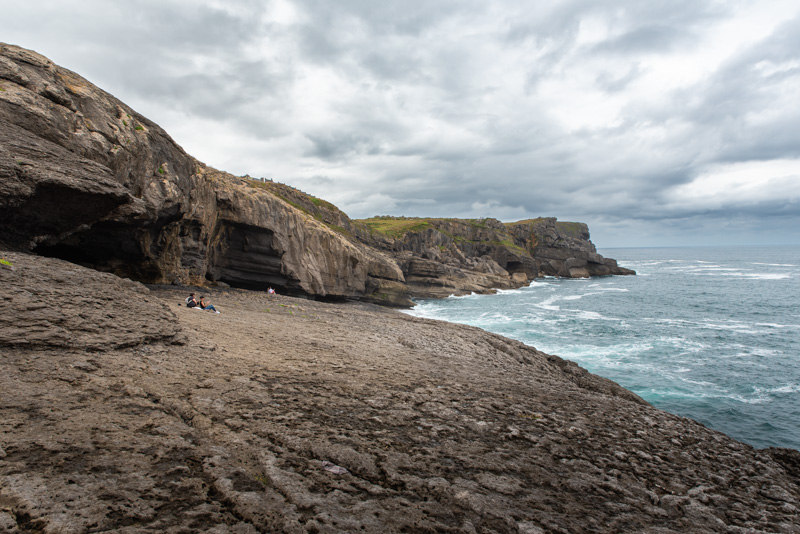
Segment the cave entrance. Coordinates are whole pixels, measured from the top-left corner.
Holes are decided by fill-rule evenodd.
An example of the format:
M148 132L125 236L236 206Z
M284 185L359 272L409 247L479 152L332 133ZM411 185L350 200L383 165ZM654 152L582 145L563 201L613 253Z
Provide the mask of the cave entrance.
M206 279L213 282L219 281L235 288L266 292L269 287L284 295L308 298L308 294L300 288L299 282L284 275L282 271L282 253L273 247L274 232L265 228L229 222L220 222L214 241L216 245L210 251Z

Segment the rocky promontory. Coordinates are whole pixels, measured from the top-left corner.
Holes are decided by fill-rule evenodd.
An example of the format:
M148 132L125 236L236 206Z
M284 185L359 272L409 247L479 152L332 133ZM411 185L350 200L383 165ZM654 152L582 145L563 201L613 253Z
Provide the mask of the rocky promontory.
M204 290L221 314L184 307L186 291L169 286L149 287L57 259L0 250L0 304L0 532L329 533L608 533L800 533L800 452L786 449L756 450L695 422L657 410L632 393L565 360L476 328L416 318L388 308L365 303L327 303L235 289Z
M602 257L590 240L587 224L557 221L554 217L507 223L492 218L476 219L450 219L391 217L387 216L357 221L369 229L358 233L359 239L395 259L401 268L413 296L426 298L436 298L475 292L487 292L500 288L516 288L542 276L556 276L574 278L609 275L630 275L636 272L618 266L615 260Z
M577 277L633 273L596 254L585 224L559 222L549 218L505 224L495 220L426 219L402 232L371 220L355 222L331 204L280 183L235 176L213 169L187 154L160 127L78 75L29 50L0 43L0 245L62 259L143 282L163 284L225 285L255 289L278 288L282 293L333 300L354 299L398 306L411 306L411 298L516 287L542 275Z

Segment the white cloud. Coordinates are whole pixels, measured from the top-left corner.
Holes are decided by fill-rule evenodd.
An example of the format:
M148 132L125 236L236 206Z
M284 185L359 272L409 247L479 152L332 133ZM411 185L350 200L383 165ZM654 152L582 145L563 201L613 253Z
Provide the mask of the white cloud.
M800 160L780 160L755 161L713 166L690 182L676 187L666 193L672 205L679 205L684 209L688 206L701 210L715 210L755 205L763 203L790 204L800 203Z

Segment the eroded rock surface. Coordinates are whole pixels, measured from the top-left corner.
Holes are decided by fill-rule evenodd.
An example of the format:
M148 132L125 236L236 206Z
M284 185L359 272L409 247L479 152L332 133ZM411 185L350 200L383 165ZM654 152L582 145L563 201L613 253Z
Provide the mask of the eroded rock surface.
M785 449L756 450L692 421L658 411L628 391L569 362L508 339L470 327L420 319L369 304L329 304L241 290L215 290L206 294L222 313L214 314L182 306L187 291L144 287L53 259L0 251L0 281L11 295L3 295L4 315L38 325L39 303L76 301L83 304L46 310L46 322L69 327L69 338L59 329L34 328L28 344L10 319L0 324L0 530L6 532L473 532L488 533L723 532L727 533L800 532L799 452ZM121 295L132 305L117 307L104 297Z

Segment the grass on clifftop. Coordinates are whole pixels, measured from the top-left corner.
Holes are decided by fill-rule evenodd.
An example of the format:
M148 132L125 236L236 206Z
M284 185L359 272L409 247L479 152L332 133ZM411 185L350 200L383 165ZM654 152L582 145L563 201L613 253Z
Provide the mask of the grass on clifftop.
M584 232L586 228L583 223L570 222L566 222L556 221L556 227L559 233L578 239L582 237Z
M546 218L544 217L538 217L540 218L535 218L522 220L514 222L508 222L502 223L506 226L512 226L526 224L531 224L540 222L546 220Z
M430 227L431 225L428 219L412 218L397 218L386 216L380 216L367 219L362 219L358 221L365 224L372 230L381 234L394 238L402 238L406 233L423 230Z
M578 222L559 221L555 220L555 226L559 233L571 237L578 239L582 238L586 229L586 224ZM549 218L543 217L530 219L522 220L516 222L502 223L507 227L526 224L527 225L532 225L546 220Z
M347 229L331 221L341 220L341 216L346 219L346 214L333 204L320 198L315 197L289 185L270 180L264 181L245 176L247 185L252 188L265 190L289 205L310 216L325 225L330 229L348 238L352 238L353 234Z

